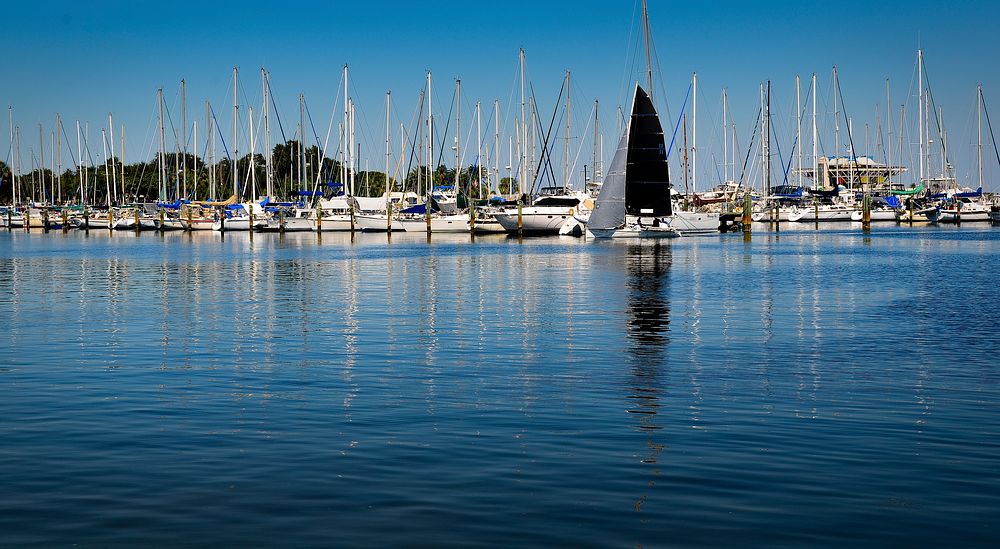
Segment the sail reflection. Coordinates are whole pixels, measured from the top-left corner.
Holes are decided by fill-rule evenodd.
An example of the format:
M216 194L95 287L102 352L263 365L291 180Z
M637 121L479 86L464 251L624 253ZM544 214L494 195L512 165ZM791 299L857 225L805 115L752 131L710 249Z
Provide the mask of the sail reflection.
M669 296L669 271L672 260L671 245L658 243L629 245L626 251L627 287L627 320L628 355L631 366L631 385L628 397L628 412L638 417L638 427L646 436L646 447L641 458L641 463L654 466L652 477L646 484L646 488L636 500L633 505L635 511L641 511L657 478L662 474L656 464L665 446L655 436L663 427L656 421L660 405L663 369L666 367L669 341L670 311Z

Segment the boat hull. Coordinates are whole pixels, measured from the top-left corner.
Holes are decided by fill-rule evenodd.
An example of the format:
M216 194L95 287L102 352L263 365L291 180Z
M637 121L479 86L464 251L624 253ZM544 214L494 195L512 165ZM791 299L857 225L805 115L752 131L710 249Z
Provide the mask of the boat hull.
M456 214L458 215L436 216L431 216L431 233L468 233L470 230L470 219L468 214ZM427 232L427 223L425 218L414 218L412 219L401 219L400 222L406 232Z
M592 229L588 228L587 233L591 238L600 239L648 239L677 238L681 236L681 232L673 227L656 227L634 226L627 226L622 228L612 229Z
M376 215L357 215L355 218L357 228L365 232L387 232L390 225L385 214ZM391 231L404 231L403 225L397 219L391 220Z
M539 211L535 208L525 208L521 215L521 232L525 234L558 234L563 225L574 216L569 209L560 209L556 211ZM516 210L507 210L503 212L495 214L497 222L504 228L506 232L514 234L518 233L518 216Z

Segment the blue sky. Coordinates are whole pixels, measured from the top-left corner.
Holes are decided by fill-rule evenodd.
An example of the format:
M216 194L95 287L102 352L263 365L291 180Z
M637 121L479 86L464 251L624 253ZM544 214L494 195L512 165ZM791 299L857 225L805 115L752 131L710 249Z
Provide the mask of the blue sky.
M12 106L22 133L22 158L30 142L37 148L37 124L43 123L47 135L58 111L75 142L75 120L89 121L94 144L110 110L128 128L127 160L151 157L156 88L162 86L174 120L180 122L179 81L186 78L189 118L204 120L204 100L211 100L223 124L228 125L232 66L241 67L242 96L251 103L260 101L259 67L268 67L287 132L297 118L297 96L304 92L319 133L324 134L337 95L341 66L351 66L351 94L359 108L360 139L374 166L381 166L385 91L393 90L395 125L410 118L427 69L434 72L436 109L444 119L456 76L463 81L463 124L467 131L476 99L482 99L486 118L496 98L510 123L519 46L526 49L529 75L544 117L550 116L565 69L573 71L573 155L590 161L590 141L583 130L594 99L600 99L607 138L611 141L614 108L625 100L625 90L642 74L635 57L638 34L637 1L510 1L501 4L466 2L300 2L276 5L270 2L18 2L6 8L4 75L0 103ZM884 112L885 78L892 79L894 118L903 102L915 114L915 100L906 93L914 88L915 49L923 47L937 105L943 108L954 163L963 182L974 172L975 85L982 81L988 104L1000 104L995 22L1000 19L999 3L982 1L794 2L780 0L760 6L744 2L668 2L653 0L649 3L660 78L665 86L664 126L675 124L693 70L699 73L699 178L711 184L717 177L721 88L727 87L743 148L757 112L758 84L772 79L774 124L786 159L792 145L794 76L818 73L824 152L833 155L830 69L837 64L858 153L863 153L863 127L866 122L874 135L876 104ZM1000 178L990 142L987 174ZM0 140L7 141L6 116Z

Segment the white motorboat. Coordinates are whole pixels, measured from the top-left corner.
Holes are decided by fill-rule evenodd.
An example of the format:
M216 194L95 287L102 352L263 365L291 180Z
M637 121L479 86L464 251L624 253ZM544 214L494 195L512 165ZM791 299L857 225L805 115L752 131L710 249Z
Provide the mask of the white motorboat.
M469 214L464 213L450 215L434 214L430 215L430 229L432 233L461 233L470 231L470 219ZM417 216L413 217L404 217L399 220L405 231L410 232L426 232L428 227L427 222L427 218L422 216Z
M517 208L507 208L494 214L495 219L507 233L517 234L519 230L518 220L520 219L520 232L524 234L558 234L562 226L574 217L579 210L582 202L590 197L584 193L577 192L567 193L561 193L544 194L535 199L529 207L522 207L519 217Z

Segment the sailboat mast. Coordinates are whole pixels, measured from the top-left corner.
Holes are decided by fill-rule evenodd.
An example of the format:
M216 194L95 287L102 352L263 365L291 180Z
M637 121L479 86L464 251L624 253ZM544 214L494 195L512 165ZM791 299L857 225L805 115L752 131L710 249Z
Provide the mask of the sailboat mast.
M238 92L238 68L234 66L233 73L233 145L234 149L231 167L233 188L233 194L239 198L239 183L238 174L236 168L236 162L238 158Z
M455 179L454 183L456 192L460 192L461 184L461 107L461 79L456 79L456 106L455 104L456 120L455 151Z
M113 117L110 111L108 116L109 122L109 127L108 136L110 143L111 159L111 174L112 188L116 194L118 188L117 173L114 162L115 155L115 151L114 147L115 143L113 129L114 131ZM124 134L122 131L122 155L124 158ZM122 188L124 188L124 175L122 175ZM121 163L124 170L124 162ZM122 192L122 196L124 196L124 189Z
M187 158L188 150L186 116L186 83L183 78L181 81L181 98L182 120L182 161L181 167L183 191L182 196L188 197L187 184Z
M595 100L594 113L594 124L593 147L592 176L594 181L597 182L600 177L600 172L598 164L598 154L599 132L599 100Z
M248 109L249 119L249 136L250 146L249 165L251 184L250 195L255 201L257 197L256 176L256 163L255 159L256 145L254 126L253 108L249 105Z
M978 176L978 185L980 189L983 187L983 181L984 177L982 152L983 148L982 141L982 106L983 102L982 95L982 86L980 83L977 87L977 124L978 128L977 135Z
M299 167L299 188L304 189L308 188L308 178L306 172L305 134L305 122L304 94L300 93L299 102L300 110L299 133L298 161ZM346 179L344 182L345 193L346 191Z
M482 198L482 184L483 170L482 166L483 162L482 138L481 115L481 104L478 100L476 104L477 144L477 182L478 194L477 198Z
M385 170L384 187L386 199L386 208L388 213L388 206L390 202L390 196L391 188L389 175L390 167L391 145L391 91L387 91L386 96L386 110L385 117L386 121L385 130Z
M262 91L263 100L264 104L263 109L265 136L265 166L266 194L269 198L273 195L272 172L271 161L272 149L270 139L270 129L269 118L270 102L269 87L267 79L267 74L263 66L261 69Z
M838 91L839 83L837 73L837 67L833 66L832 74L833 82L833 87L835 118L834 122L835 134L835 149L834 158L838 157L840 154L840 143L839 104Z
M433 193L435 168L433 154L433 132L432 87L432 74L429 70L426 77L427 79L427 117L426 121L427 125L427 151L428 179L425 187L427 202L426 212L430 213L430 199Z
M925 144L924 121L924 97L923 74L923 59L922 50L918 49L918 101L919 149L918 153L919 159L919 174L920 182L924 181L926 176L925 167Z
M647 0L642 0L642 13L644 26L646 69L647 82L649 91L648 95L652 101L654 93L652 77L651 59L650 34Z
M819 171L818 146L817 106L817 80L816 73L812 73L812 80L812 150L813 164L814 184L818 190L825 187L825 182L821 183Z
M520 201L523 194L524 182L527 172L527 163L526 148L527 134L525 112L526 108L525 89L525 53L522 47L519 52L520 82L521 103L520 116L520 125L518 138L519 142L520 161L518 181L518 200Z
M728 118L728 96L727 89L723 87L723 120L722 137L724 149L724 176L723 183L729 182L729 159Z
M494 105L495 120L494 143L494 174L495 184L490 186L493 187L499 192L499 184L500 180L499 171L499 166L501 150L500 151L499 107L499 100L495 98Z
M796 145L797 159L798 164L797 168L798 176L798 187L802 188L802 161L803 157L802 152L802 119L801 96L801 85L800 76L796 75L795 79L796 85L796 111L797 133Z
M80 122L78 119L76 122L77 148L77 162L78 182L82 205L86 205L87 201L87 193L83 178L82 161L81 132Z
M158 172L159 186L158 199L163 201L166 197L165 187L166 181L164 124L163 117L164 106L163 103L163 91L160 87L157 92L158 96L158 106L159 146L158 153L159 161ZM112 158L113 156L113 137L112 139Z
M193 170L192 174L193 180L193 190L192 194L195 199L197 199L198 179L198 166L197 145L198 141L197 124L197 120L193 120L193 137L192 141L195 145L195 154L193 157Z
M343 191L346 197L349 193L348 184L348 149L350 145L348 137L349 129L349 104L348 87L349 69L346 63L343 68L344 96L344 112L342 128L342 146L341 148L343 153L341 167Z
M56 139L56 146L55 146L57 162L56 166L57 186L57 192L58 202L62 204L62 197L61 193L62 189L62 167L61 156L62 148L61 139L62 135L61 130L62 126L61 115L57 113L56 118L56 125L55 129Z
M571 129L570 116L570 110L571 106L570 97L570 91L571 73L567 69L566 74L566 92L565 115L565 135L564 158L564 192L568 192L570 185L570 133Z
M697 160L697 100L698 96L697 89L697 72L692 74L693 106L692 134L691 161L692 194L697 192L697 169L698 165Z

